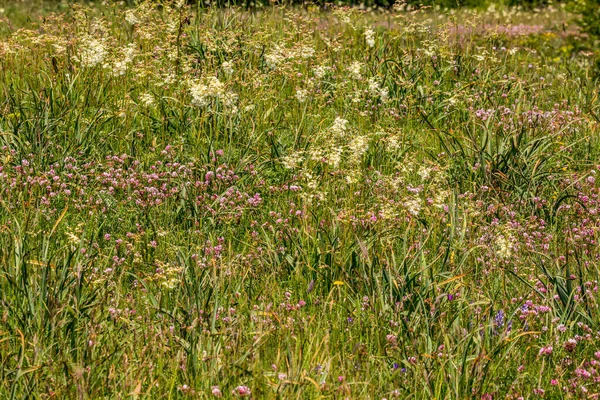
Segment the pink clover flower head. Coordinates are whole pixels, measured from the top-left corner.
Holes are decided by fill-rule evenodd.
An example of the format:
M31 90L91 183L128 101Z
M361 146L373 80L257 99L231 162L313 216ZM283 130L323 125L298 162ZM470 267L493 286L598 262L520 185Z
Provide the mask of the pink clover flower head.
M251 391L249 387L240 385L241 386L237 386L232 392L232 394L241 397L247 397L251 395Z

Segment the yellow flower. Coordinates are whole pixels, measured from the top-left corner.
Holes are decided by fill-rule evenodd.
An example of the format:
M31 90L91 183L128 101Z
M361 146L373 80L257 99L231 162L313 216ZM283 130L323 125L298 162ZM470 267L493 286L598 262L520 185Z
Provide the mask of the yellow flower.
M332 283L336 286L343 286L344 284L344 282L342 281L337 280Z

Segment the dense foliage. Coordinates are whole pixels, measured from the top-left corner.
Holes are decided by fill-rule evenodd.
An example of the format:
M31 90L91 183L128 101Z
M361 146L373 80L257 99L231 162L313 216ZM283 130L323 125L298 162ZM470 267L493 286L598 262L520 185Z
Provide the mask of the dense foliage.
M405 6L376 14L352 8L266 8L250 13L240 9L204 9L178 4L144 3L132 8L113 5L28 7L14 3L0 11L0 398L202 398L242 396L256 398L593 398L600 390L598 269L600 221L598 114L600 104L589 35L583 34L562 6L530 11L493 6L485 11L407 11Z

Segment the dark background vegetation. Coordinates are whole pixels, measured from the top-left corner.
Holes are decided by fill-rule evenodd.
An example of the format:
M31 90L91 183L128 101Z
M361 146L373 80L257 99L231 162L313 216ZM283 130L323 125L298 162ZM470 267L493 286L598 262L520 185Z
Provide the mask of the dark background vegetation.
M487 7L493 3L508 6L519 6L525 9L531 9L546 6L550 4L556 4L561 2L549 0L404 0L400 1L396 0L345 0L332 2L328 0L283 0L276 3L295 4L300 4L304 5L311 4L317 4L323 6L330 4L354 6L361 6L367 8L389 8L398 4L406 4L413 7L417 7L424 6L429 7L452 8L466 7L469 8L476 8ZM213 0L212 3L225 6L230 4L248 6L259 5L267 5L273 2L269 0Z

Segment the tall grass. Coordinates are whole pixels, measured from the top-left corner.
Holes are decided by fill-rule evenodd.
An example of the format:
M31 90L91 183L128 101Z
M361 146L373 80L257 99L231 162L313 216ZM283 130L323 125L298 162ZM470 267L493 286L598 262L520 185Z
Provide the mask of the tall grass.
M396 10L375 14L349 8L267 8L251 13L238 9L191 8L180 4L141 3L134 8L102 4L36 9L15 5L4 8L0 47L0 289L0 398L198 398L247 396L254 398L594 398L598 392L598 209L598 92L588 40L571 24L571 16L558 6L531 13L502 7L485 11Z

